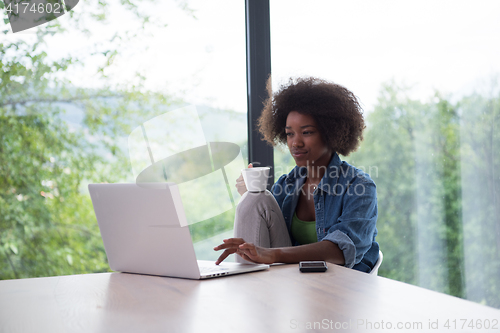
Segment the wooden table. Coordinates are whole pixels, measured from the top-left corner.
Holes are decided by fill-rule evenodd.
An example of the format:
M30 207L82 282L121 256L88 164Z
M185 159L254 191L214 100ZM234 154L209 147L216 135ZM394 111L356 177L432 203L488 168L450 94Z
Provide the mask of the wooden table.
M19 332L237 332L331 332L336 331L353 332L398 332L500 332L500 310L377 276L373 276L330 264L327 273L300 273L297 265L273 266L265 271L200 281L120 273L108 273L0 281L0 332L12 333ZM476 328L480 320L482 328ZM489 320L489 329L484 329ZM496 320L496 330L492 328Z

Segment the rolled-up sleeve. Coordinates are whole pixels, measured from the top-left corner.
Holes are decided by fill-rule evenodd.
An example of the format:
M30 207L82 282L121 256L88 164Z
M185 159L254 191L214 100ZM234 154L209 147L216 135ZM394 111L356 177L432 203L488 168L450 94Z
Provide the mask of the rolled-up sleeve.
M371 248L376 230L377 212L377 200L375 183L370 178L359 177L351 184L342 195L342 213L337 220L328 230L323 240L327 240L337 244L344 254L345 263L345 267L351 268L360 262L367 251Z

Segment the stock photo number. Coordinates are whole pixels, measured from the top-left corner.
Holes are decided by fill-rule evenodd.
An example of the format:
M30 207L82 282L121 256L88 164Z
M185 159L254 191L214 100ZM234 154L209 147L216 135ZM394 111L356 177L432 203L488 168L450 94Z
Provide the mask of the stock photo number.
M5 5L4 8L9 20L13 33L22 31L45 24L60 17L73 9L78 4L79 0L3 0Z
M5 9L9 16L12 15L18 15L22 12L24 14L28 12L42 14L46 13L51 14L49 13L59 14L63 13L63 8L61 4L57 2L53 4L49 2L45 3L37 3L29 1L24 1L20 2L15 3L11 2L6 5Z
M498 329L499 319L491 319L493 320L485 319L483 320L479 319L473 320L475 319L458 319L460 320L454 319L453 320L447 319L443 326L446 329L458 330L457 329L463 330L466 329L470 329L474 330L475 329L479 330L483 329L487 330L492 329Z

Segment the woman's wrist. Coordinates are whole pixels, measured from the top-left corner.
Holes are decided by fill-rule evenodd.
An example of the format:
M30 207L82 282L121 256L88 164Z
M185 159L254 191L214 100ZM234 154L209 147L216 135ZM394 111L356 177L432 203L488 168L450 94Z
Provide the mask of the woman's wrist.
M272 250L272 253L273 263L278 263L283 262L282 259L282 252L280 248L275 248L270 250Z

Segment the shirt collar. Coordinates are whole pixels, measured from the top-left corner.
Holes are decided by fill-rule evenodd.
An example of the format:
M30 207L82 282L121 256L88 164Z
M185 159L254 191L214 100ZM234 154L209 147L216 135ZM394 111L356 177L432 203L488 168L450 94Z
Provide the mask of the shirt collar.
M340 166L342 162L340 158L336 152L334 152L328 166L327 170L317 188L335 196L335 190L334 188L337 183L340 171ZM305 178L307 175L307 169L304 167L296 167L286 176L285 181L288 183L292 183L299 179Z

